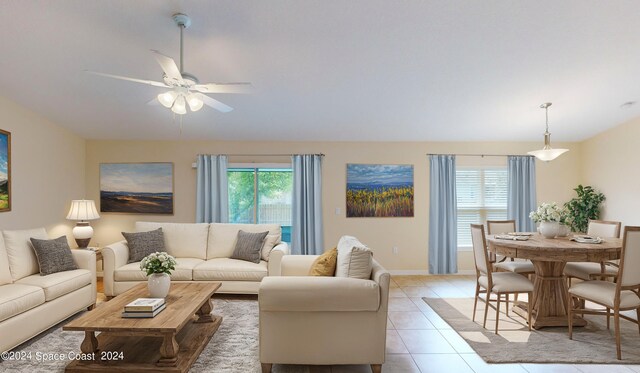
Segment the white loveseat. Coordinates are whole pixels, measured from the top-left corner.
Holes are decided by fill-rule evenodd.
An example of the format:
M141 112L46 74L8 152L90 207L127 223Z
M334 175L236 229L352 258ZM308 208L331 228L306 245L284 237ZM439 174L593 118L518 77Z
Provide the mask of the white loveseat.
M4 231L0 234L0 351L6 351L24 342L76 313L94 306L96 301L96 263L95 252L88 250L70 250L79 269L55 273L44 276L40 276L38 262L33 248L30 243L30 238L49 239L45 228L39 229Z
M385 353L390 274L374 260L369 280L341 277L320 277L307 275L317 255L286 255L281 262L281 276L265 278L259 289L259 341L262 372L271 372L272 364L306 364L317 365L370 364L374 373L379 373L385 360Z
M177 259L176 269L171 275L172 281L218 281L223 283L217 293L257 294L261 280L267 276L280 276L280 263L283 255L288 254L288 245L281 241L281 226L273 224L174 223L137 222L135 226L135 232L143 232L162 228L166 251ZM145 273L140 270L138 262L128 263L129 253L127 242L123 240L103 248L104 272L104 295L112 297L122 293L139 283L146 281ZM234 250L237 236L239 230L255 233L268 231L270 235L277 235L276 245L272 249L267 259L256 263L242 260L230 259Z

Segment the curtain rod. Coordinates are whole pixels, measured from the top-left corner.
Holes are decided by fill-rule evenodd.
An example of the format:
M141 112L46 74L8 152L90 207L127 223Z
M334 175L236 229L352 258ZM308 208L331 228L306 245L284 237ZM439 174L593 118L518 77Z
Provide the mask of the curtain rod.
M228 156L285 156L304 155L310 155L325 156L325 155L321 153L319 154L225 154Z
M519 156L531 156L529 155L525 155L519 154L521 155L507 154L459 154L453 153L445 154L427 153L428 156L435 155L444 155L463 156L484 157L498 157Z

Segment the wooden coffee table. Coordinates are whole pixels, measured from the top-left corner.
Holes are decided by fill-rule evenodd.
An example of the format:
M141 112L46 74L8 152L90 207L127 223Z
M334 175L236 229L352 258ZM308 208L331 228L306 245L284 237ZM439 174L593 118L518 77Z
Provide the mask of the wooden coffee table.
M212 306L211 297L221 285L215 282L189 283L173 282L166 300L167 308L153 318L138 319L122 318L121 314L125 305L138 298L148 297L147 284L140 284L65 325L63 331L84 331L85 337L80 347L81 353L66 368L66 372L97 372L101 371L118 372L187 372L222 323L222 316L211 316ZM95 332L101 332L96 337Z

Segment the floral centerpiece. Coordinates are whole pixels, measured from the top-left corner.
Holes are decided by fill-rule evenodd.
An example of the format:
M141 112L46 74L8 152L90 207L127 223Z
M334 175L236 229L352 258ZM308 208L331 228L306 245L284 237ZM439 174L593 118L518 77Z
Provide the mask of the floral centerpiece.
M177 263L174 257L165 252L155 252L143 258L140 263L140 269L146 272L148 279L148 289L152 298L165 298L168 294L170 286L170 273L174 270Z
M551 202L549 203L543 203L538 206L536 210L531 212L529 216L533 221L540 224L540 233L547 238L552 238L556 236L566 236L569 232L568 226L571 225L572 218L567 208L559 206L556 202Z

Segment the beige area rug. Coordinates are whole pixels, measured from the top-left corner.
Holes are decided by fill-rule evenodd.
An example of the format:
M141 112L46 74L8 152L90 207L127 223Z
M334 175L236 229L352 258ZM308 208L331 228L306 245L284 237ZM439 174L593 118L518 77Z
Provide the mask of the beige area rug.
M490 307L488 312L487 329L482 328L482 320L485 302L479 301L475 322L471 322L473 309L473 298L422 298L426 303L441 317L488 363L577 363L612 364L640 364L640 336L637 324L621 319L622 345L622 360L617 360L612 317L610 330L606 330L606 316L587 315L588 325L584 327L574 328L573 341L568 339L568 328L564 327L543 328L529 332L524 319L510 311L507 318L502 303L499 326L499 335L494 334L495 322L495 310Z

